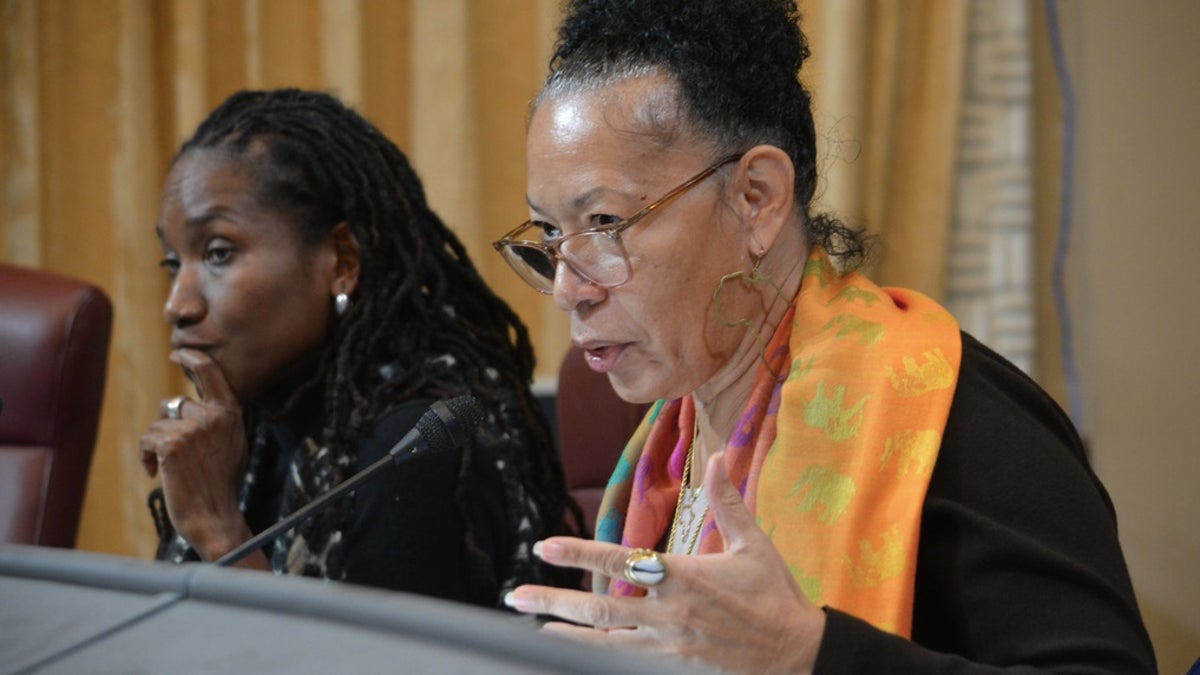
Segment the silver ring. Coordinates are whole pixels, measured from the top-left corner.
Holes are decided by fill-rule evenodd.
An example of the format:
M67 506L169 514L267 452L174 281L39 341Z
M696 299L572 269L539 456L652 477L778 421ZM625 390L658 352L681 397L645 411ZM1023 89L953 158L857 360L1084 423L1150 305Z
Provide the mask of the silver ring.
M643 588L653 587L663 582L668 574L664 558L657 552L648 549L638 548L631 551L625 560L624 571L625 577L630 583Z
M164 412L167 419L182 419L182 405L187 400L186 396L180 395L167 400L164 406Z

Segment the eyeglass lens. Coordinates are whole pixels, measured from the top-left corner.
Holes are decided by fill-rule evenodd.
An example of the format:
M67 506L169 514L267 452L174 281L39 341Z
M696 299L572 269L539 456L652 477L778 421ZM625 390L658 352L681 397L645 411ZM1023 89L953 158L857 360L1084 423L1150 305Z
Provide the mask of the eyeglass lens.
M580 233L582 234L563 241L561 248L562 253L579 272L601 286L618 285L626 281L628 276L628 267L618 239L604 232Z
M555 266L549 255L544 250L517 244L513 244L503 250L508 254L510 262L522 266L528 275L553 280L555 273Z
M604 232L585 232L564 239L559 250L561 255L568 260L571 267L594 283L607 286L620 284L627 280L629 271L617 239ZM556 262L546 250L514 242L505 249L508 258L529 281L542 288L551 288L555 274Z

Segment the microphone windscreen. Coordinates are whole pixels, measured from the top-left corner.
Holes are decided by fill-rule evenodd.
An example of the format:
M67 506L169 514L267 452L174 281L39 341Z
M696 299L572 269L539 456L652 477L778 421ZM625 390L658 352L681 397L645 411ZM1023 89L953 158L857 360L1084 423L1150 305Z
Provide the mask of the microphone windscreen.
M484 420L484 411L478 399L470 395L464 395L447 400L445 404L451 415L451 420L448 424L451 435L456 446L466 442L469 437Z
M464 395L444 401L435 402L430 408L418 421L416 427L430 450L435 452L454 449L463 443L483 420L484 414L481 404L474 396Z

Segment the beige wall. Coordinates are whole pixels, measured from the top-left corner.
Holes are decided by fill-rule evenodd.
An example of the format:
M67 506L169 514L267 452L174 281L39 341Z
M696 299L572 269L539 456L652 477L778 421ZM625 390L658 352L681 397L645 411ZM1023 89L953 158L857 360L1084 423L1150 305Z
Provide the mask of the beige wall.
M1074 248L1071 273L1084 399L1084 431L1091 441L1095 468L1110 491L1118 512L1121 536L1141 605L1156 645L1161 673L1183 673L1200 655L1200 408L1200 359L1196 337L1200 336L1200 217L1196 199L1200 194L1200 3L1184 0L1133 3L1106 0L1073 3L1063 7L1078 101L1078 162Z

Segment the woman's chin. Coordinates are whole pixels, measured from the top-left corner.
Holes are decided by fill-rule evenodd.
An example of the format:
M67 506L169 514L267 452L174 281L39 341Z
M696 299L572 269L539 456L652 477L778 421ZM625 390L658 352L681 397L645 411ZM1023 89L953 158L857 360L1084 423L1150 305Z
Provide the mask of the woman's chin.
M643 369L622 370L608 373L609 380L618 396L626 402L637 404L651 403L665 397L652 374Z

